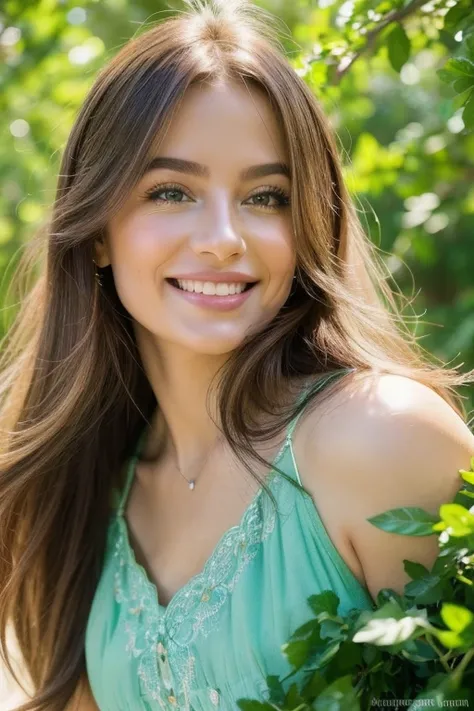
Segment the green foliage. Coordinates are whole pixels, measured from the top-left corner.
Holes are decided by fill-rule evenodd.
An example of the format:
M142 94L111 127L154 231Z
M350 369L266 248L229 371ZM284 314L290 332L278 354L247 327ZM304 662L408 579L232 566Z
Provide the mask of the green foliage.
M452 7L446 16L445 21L446 28L455 28L462 32L465 38L456 57L449 60L443 69L439 70L438 74L442 80L451 85L455 92L459 95L456 104L464 107L462 118L465 125L469 130L474 130L474 14L471 2L465 0Z
M473 124L474 8L471 0L293 0L256 0L281 19L294 39L282 38L291 63L317 96L332 123L339 142L345 176L363 222L394 280L409 301L403 313L423 346L441 359L468 369L474 367L474 240L474 139ZM100 67L135 33L183 7L180 0L80 0L30 0L4 0L0 8L0 185L0 269L4 274L0 287L3 321L0 325L0 336L5 332L18 307L18 295L7 296L8 283L23 246L47 217L54 195L60 156L75 116ZM468 393L467 410L473 404Z
M416 0L378 1L359 0L353 3L332 2L311 11L305 24L297 25L293 31L302 48L292 63L323 104L337 132L345 167L345 175L366 227L384 259L389 274L409 300L403 313L424 348L452 363L472 367L474 363L474 243L471 236L474 224L474 155L472 69L474 58L474 7L471 0L435 0L424 3Z
M388 49L388 55L391 65L398 73L408 60L410 56L411 46L410 40L402 24L395 24L391 32L387 37Z
M432 526L435 521L433 517L421 509L417 508L399 508L399 509L388 511L383 514L367 519L372 523L382 529L394 533L415 536L424 536L432 534Z
M237 706L244 711L270 710L362 711L384 703L394 709L443 708L450 705L470 708L474 701L474 516L467 503L474 495L474 471L459 470L464 484L452 502L441 506L438 519L418 508L395 509L367 520L382 530L408 536L439 534L439 554L430 571L418 562L404 561L405 569L412 579L404 588L403 596L388 588L379 591L373 611L352 609L345 615L339 614L339 599L333 591L326 591L308 598L313 617L296 629L282 649L293 670L283 679L267 676L268 693L265 704L249 699L237 699ZM474 470L474 457L470 465Z

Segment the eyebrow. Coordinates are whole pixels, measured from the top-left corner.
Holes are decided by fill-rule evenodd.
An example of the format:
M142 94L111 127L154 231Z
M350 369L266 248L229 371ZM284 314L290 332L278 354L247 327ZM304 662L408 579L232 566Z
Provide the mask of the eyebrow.
M168 169L179 172L194 175L198 177L207 178L211 175L207 167L195 162L171 157L154 157L146 166L142 176L153 170L160 169ZM289 168L285 163L277 162L275 163L261 164L252 166L242 171L239 176L242 181L247 181L271 175L280 174L290 178L291 176Z

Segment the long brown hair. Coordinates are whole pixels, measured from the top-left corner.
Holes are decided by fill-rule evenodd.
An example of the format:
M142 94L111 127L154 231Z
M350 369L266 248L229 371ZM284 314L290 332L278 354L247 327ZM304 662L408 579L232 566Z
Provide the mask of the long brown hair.
M277 434L296 413L294 404L279 411L273 424L263 426L256 414L277 412L274 405L296 375L317 378L341 367L390 372L414 378L434 389L465 417L462 399L453 388L473 378L437 362L422 350L403 318L380 257L363 230L342 178L338 149L327 120L311 91L285 59L275 17L243 0L187 0L187 8L130 40L98 75L79 112L63 154L55 200L45 228L29 244L14 280L19 282L35 270L33 283L28 285L17 316L6 337L1 360L0 586L0 627L4 660L13 675L6 643L7 627L11 624L34 691L34 698L20 709L64 709L85 670L84 645L86 623L102 565L112 489L122 485L123 464L158 405L143 368L129 316L118 298L110 266L103 270L104 287L99 288L94 279L93 242L105 232L109 218L141 177L141 170L163 135L187 88L196 83L235 80L264 91L277 114L287 142L292 180L292 216L297 263L295 289L274 319L234 350L218 376L220 426L235 454L252 474L247 457L271 465L254 450L253 443Z

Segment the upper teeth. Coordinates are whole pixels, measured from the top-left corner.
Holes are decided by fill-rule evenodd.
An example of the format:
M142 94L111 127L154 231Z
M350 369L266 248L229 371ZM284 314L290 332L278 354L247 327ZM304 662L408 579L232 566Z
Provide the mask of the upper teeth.
M247 284L242 282L236 283L221 283L223 282L216 283L208 281L204 282L200 281L184 280L177 279L178 283L181 289L198 293L203 293L209 295L225 295L241 293L245 288Z

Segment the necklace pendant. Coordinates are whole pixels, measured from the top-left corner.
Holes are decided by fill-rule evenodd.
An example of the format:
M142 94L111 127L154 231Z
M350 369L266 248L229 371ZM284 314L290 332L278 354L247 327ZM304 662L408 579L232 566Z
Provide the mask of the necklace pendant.
M189 482L189 489L193 490L195 486L195 481L193 480Z

